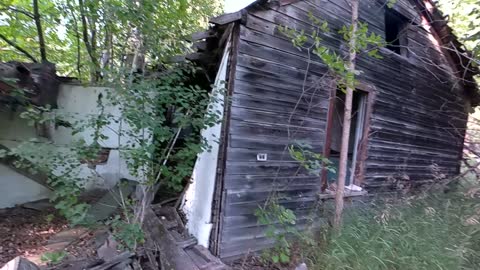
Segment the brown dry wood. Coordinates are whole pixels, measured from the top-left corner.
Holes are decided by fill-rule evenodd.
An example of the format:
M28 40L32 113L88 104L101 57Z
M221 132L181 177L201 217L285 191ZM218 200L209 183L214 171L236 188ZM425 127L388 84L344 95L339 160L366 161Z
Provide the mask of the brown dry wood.
M146 249L153 249L157 247L162 266L163 264L166 268L164 269L189 269L194 270L198 268L189 258L183 249L177 246L176 242L151 208L149 206L145 213L145 217L143 226L146 240Z

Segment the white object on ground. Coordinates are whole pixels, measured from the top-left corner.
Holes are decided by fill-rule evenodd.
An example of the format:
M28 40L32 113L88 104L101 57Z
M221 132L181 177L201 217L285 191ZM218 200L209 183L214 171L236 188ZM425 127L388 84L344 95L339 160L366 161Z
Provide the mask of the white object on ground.
M294 269L296 270L308 270L307 265L304 263L301 264Z
M345 188L352 191L361 191L364 189L359 186L352 184L349 185L345 187Z

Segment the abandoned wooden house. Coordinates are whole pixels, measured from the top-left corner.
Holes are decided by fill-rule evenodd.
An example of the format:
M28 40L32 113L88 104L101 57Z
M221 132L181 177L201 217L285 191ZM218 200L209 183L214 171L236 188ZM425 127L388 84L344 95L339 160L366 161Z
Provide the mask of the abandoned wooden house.
M192 182L185 196L183 207L188 219L187 226L192 234L215 254L224 259L232 258L264 248L273 242L267 238L254 213L275 190L281 193L280 203L296 213L298 226L305 225L313 207L330 195L324 191L336 178L336 174L323 171L318 176L305 170L289 155L288 147L299 142L307 142L314 152L329 158L335 166L338 162L343 114L343 95L333 79L328 79L326 66L318 57L305 50L299 50L279 28L285 26L310 34L314 26L310 15L327 22L331 31L322 35L322 44L341 54L345 54L346 43L337 31L351 22L351 11L349 1L327 0L285 0L273 1L259 0L239 12L224 15L211 20L212 26L208 31L194 35L196 52L186 57L201 66L218 87L224 81L228 98L213 107L223 111L224 122L205 131L203 135L212 143L212 151L200 155L194 170ZM469 60L468 54L457 40L431 0L398 0L393 7L387 7L387 0L360 1L360 21L367 23L370 31L381 36L388 42L388 46L379 49L382 60L360 53L357 64L359 82L354 96L348 183L361 187L370 194L419 185L443 177L453 176L459 173L465 129L470 108L478 102L477 89L473 76L478 73Z

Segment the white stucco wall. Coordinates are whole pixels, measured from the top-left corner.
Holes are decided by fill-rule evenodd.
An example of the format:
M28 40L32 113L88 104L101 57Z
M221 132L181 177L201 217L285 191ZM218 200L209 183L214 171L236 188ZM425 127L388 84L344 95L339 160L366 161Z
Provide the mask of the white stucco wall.
M0 184L2 192L0 198L0 208L4 208L13 207L17 204L22 204L28 202L44 199L50 197L51 191L37 183L26 177L16 172L10 168L0 163Z
M184 197L182 208L187 217L187 222L186 226L189 232L197 238L199 244L208 248L210 235L213 225L211 220L213 199L217 169L217 165L219 149L218 139L220 138L221 134L222 125L219 123L202 131L201 133L211 147L211 151L206 151L198 155L194 168L190 185L187 190ZM230 43L228 43L217 75L212 93L213 97L218 101L212 104L211 110L221 112L220 118L223 118L223 113L225 104L224 99L224 82L227 76L227 66L229 58L230 48Z
M111 188L122 178L136 180L129 172L125 160L121 157L119 147L129 138L123 137L119 141L118 134L121 127L124 131L128 125L112 122L101 132L109 137L99 143L104 147L111 149L107 163L96 166L95 172L86 165L81 168L80 177L93 180L85 184L87 189L102 188ZM107 97L107 89L102 87L86 87L79 85L72 85L66 84L61 86L58 98L58 114L63 116L65 120L85 119L91 115L97 113L97 102L99 94ZM0 200L0 207L11 206L24 200L30 197L29 202L48 196L48 189L43 188L35 182L6 167L0 167L0 184L4 184L1 190L13 195ZM0 114L0 144L9 148L13 148L23 142L32 138L38 138L34 127L29 126L27 121L20 118L20 112L2 112ZM72 137L70 128L61 127L51 128L52 142L59 151L69 151L69 147L73 141L82 138L91 143L91 135L93 131L86 131ZM104 111L119 118L121 113L118 107L106 106Z

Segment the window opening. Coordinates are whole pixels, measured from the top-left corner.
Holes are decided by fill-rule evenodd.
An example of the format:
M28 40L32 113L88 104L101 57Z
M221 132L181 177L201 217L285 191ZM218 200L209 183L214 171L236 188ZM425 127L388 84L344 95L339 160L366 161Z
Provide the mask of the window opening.
M387 48L396 53L404 56L408 56L408 48L407 50L408 42L408 38L407 36L409 21L407 18L395 11L389 8L387 8L385 12L385 37L387 44Z

